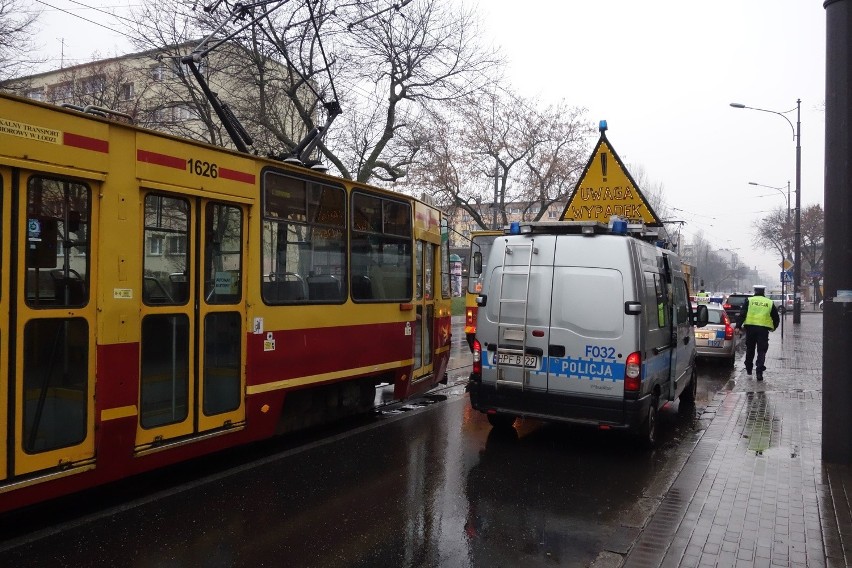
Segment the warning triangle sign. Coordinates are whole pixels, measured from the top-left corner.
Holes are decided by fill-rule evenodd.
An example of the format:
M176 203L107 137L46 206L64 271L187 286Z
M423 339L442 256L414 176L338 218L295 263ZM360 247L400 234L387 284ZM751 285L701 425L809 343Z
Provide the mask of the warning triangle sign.
M646 200L606 137L605 133L606 127L602 120L600 138L563 212L561 219L568 221L597 221L607 224L613 215L626 219L632 223L641 223L653 227L662 226L661 222Z

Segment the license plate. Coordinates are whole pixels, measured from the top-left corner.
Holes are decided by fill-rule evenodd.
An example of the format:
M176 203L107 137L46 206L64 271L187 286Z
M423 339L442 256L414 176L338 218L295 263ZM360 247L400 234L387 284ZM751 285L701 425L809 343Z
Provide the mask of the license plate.
M539 368L539 360L538 356L532 355L526 355L513 353L499 352L497 354L497 364L502 365L532 368Z
M706 346L713 348L720 348L723 346L723 342L718 340L710 340L706 343L709 344Z

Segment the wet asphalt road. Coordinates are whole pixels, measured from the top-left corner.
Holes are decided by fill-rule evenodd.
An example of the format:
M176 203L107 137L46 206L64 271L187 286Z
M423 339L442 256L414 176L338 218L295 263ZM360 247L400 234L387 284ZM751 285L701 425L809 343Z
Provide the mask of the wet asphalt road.
M485 417L470 409L464 389L469 357L462 333L455 329L450 386L433 396L404 406L388 405L382 413L360 421L252 447L63 500L19 514L0 517L0 566L104 566L165 567L300 566L344 567L371 566L587 566L602 554L623 553L682 467L705 425L700 412L719 389L729 388L736 369L707 364L701 366L697 407L684 415L675 403L660 413L661 441L655 452L638 450L627 435L525 420L508 435L492 431Z

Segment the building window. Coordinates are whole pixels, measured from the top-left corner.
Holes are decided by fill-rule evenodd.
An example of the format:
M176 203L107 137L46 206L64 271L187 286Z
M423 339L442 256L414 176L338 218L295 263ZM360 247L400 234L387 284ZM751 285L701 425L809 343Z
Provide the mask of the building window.
M27 97L33 100L40 101L44 101L44 92L43 88L33 89L29 90L25 93Z
M163 254L163 236L159 235L153 235L148 237L148 255L154 255L159 256Z
M154 108L149 111L150 120L153 122L161 122L159 123L169 122L171 118L171 109L159 107L160 108Z
M93 95L103 93L105 90L106 81L104 76L100 75L98 76L90 77L83 80L81 85L83 94L86 95Z
M50 97L54 103L69 102L72 96L72 84L69 82L54 85L51 90Z
M188 120L193 118L193 113L191 109L188 105L182 104L173 107L173 118L175 121L184 120Z
M167 249L167 254L172 255L186 255L186 237L183 235L178 235L176 236L171 236L166 239Z
M151 68L151 79L154 81L162 81L166 79L167 67L164 65L157 65Z
M134 91L134 84L131 82L125 83L121 86L121 100L127 101L131 100L134 96L135 92Z

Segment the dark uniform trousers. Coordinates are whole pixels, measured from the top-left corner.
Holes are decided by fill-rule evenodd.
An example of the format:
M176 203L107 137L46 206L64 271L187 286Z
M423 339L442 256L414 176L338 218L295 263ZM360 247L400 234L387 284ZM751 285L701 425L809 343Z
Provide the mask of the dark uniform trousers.
M747 370L751 371L756 349L757 353L756 370L759 374L765 370L765 356L768 349L769 335L770 330L766 327L754 325L745 325L746 335L746 350L745 365Z

